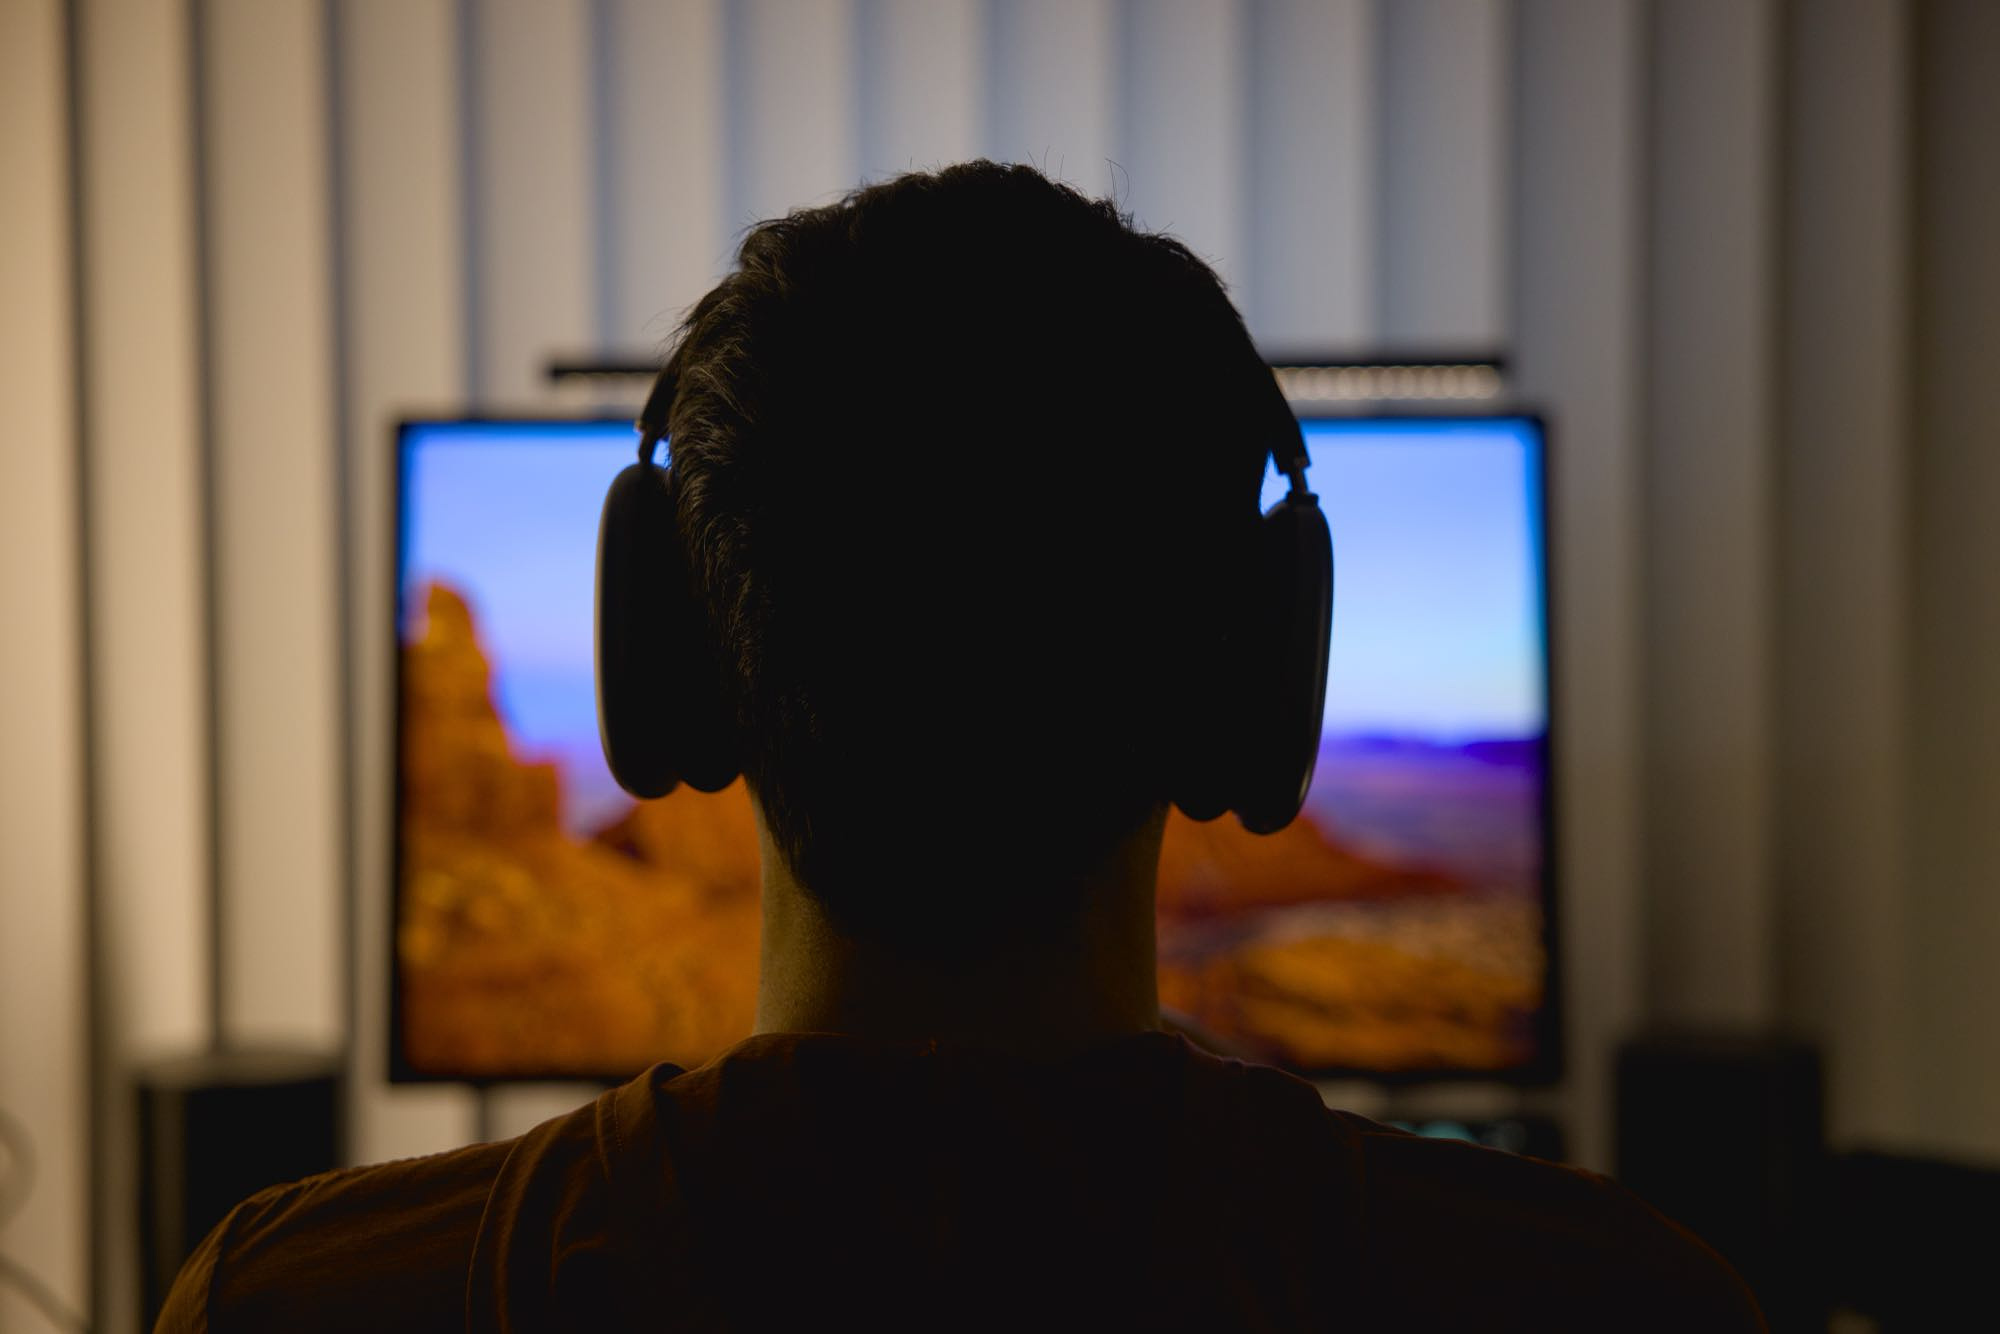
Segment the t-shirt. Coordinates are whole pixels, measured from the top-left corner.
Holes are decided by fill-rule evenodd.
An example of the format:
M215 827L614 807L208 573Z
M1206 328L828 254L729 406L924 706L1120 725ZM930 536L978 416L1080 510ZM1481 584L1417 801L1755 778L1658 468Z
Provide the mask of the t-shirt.
M959 1047L820 1034L756 1035L692 1072L665 1065L515 1139L316 1177L267 1190L239 1205L182 1269L157 1328L168 1331L610 1330L1022 1329L1755 1331L1763 1323L1741 1279L1702 1243L1602 1176L1475 1146L1412 1136L1324 1106L1314 1086L1276 1070L1212 1056L1174 1035L1149 1032L1057 1060L1010 1058Z

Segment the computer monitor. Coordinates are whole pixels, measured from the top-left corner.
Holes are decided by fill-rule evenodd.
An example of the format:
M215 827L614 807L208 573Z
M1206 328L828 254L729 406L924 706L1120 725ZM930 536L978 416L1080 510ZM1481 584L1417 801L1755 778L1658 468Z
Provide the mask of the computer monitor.
M1329 688L1318 768L1300 820L1274 836L1250 836L1230 815L1200 825L1172 813L1162 850L1158 905L1161 1002L1237 1052L1315 1077L1548 1081L1558 1070L1549 788L1549 710L1543 431L1533 416L1304 418L1312 474L1334 534L1337 578ZM634 803L613 782L599 748L592 673L592 586L596 523L607 482L634 456L633 427L625 420L422 420L399 426L397 751L391 1077L480 1081L627 1076L661 1059L692 1067L750 1034L756 981L759 852L742 782L712 796L683 788L656 802Z

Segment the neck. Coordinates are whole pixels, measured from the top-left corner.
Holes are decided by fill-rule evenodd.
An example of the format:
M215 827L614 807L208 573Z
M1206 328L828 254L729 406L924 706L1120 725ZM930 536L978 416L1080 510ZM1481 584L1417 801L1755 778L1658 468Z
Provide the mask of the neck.
M794 878L766 832L759 811L763 915L756 1031L838 1033L898 1040L936 1039L1027 1054L1056 1054L1160 1026L1156 976L1154 893L1164 810L1081 884L1081 912L1059 932L970 961L927 958L880 943L856 939L838 930Z

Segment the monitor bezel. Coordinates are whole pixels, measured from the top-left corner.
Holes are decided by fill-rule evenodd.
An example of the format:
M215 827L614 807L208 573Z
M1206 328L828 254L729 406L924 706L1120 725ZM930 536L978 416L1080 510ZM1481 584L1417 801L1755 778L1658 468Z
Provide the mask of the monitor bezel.
M1557 872L1555 743L1559 725L1553 584L1554 548L1551 520L1551 438L1546 416L1530 408L1485 404L1466 410L1362 410L1294 404L1300 422L1521 421L1534 427L1541 542L1538 565L1542 614L1544 717L1541 757L1543 1005L1534 1019L1535 1057L1523 1064L1491 1070L1450 1067L1413 1067L1391 1070L1356 1067L1282 1067L1299 1077L1320 1083L1349 1082L1394 1089L1436 1084L1483 1084L1538 1089L1560 1083L1566 1072L1560 940L1560 878ZM413 434L429 429L525 426L620 427L632 430L635 456L639 437L630 417L604 413L551 412L404 416L395 420L390 431L393 460L389 574L392 627L388 640L392 730L388 857L389 901L384 943L388 983L387 1079L393 1085L449 1084L482 1089L505 1085L564 1082L620 1084L642 1073L575 1070L472 1072L419 1068L409 1061L404 1038L405 996L397 941L404 903L405 689L402 643L404 562L407 546L409 453Z

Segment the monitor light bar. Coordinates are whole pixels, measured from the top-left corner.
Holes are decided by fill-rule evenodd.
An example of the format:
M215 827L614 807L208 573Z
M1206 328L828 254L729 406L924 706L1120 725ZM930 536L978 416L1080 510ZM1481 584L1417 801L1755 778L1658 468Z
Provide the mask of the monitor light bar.
M1271 369L1288 401L1300 403L1409 401L1483 401L1499 397L1504 385L1497 365L1479 362L1330 365L1326 366L1278 365Z

